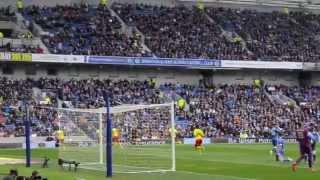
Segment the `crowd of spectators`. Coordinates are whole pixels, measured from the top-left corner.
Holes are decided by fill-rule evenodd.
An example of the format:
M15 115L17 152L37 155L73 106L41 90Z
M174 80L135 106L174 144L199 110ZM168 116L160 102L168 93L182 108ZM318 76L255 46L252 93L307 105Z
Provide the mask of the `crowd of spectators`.
M104 6L93 7L85 4L77 5L49 7L43 7L29 6L24 9L23 14L27 19L40 25L47 34L42 36L42 39L44 43L48 48L51 53L60 54L100 55L121 56L144 56L147 54L141 46L141 38L138 33L134 32L130 36L122 32L121 28L121 24L116 17L112 16L109 10Z
M279 11L271 12L260 12L253 10L246 10L219 8L208 8L201 10L196 8L178 7L170 8L139 5L114 4L113 8L120 16L124 21L135 26L145 34L148 40L146 43L157 56L164 57L180 57L197 58L199 57L221 59L248 60L289 61L316 62L319 58L319 50L318 46L319 40L319 33L320 28L319 15L306 12L283 12ZM231 32L232 36L227 39L223 32Z
M319 27L319 16L315 14L310 14L303 12L282 12L278 11L272 12L260 12L253 10L242 10L218 8L207 8L205 12L225 29L232 32L236 32L245 42L249 50L254 54L256 59L264 60L283 61L293 61L314 62L319 60L319 50L318 45L319 41L318 37Z
M320 117L320 104L319 106L320 98L319 93L320 89L318 86L304 87L299 87L295 86L289 88L285 86L278 86L276 87L277 91L278 91L294 100L296 104L300 109L300 112L303 117L312 121L317 121Z
M52 53L65 54L82 54L128 56L150 56L180 58L205 58L231 60L255 60L278 61L316 62L319 58L319 41L320 21L319 15L306 12L291 12L285 11L261 12L254 10L244 10L210 7L203 9L182 6L172 7L163 7L135 4L125 4L113 3L111 7L128 26L136 28L145 36L144 44L153 52L147 52L142 47L142 41L139 33L133 32L130 36L121 32L122 24L111 14L110 9L103 6L93 7L85 4L68 6L42 7L30 6L25 8L23 12L25 18L40 25L48 34L41 37Z
M7 44L0 46L0 52L12 52L29 53L38 53L42 54L44 52L43 47L42 49L39 45L33 46L35 45L22 45L24 44L17 46L10 44L12 43L7 43Z
M104 92L107 92L110 96L112 100L111 103L113 105L118 105L124 102L127 104L140 104L145 103L152 104L159 103L161 101L157 92L154 88L154 85L148 81L130 81L126 80L112 81L108 79L104 80L87 79L83 80L71 80L65 81L58 79L51 79L43 78L39 80L41 89L54 89L56 93L55 92L54 98L57 98L61 100L70 102L71 107L66 104L62 105L67 108L98 108L104 106L104 100L103 98Z
M156 56L161 57L186 58L200 58L227 59L237 60L244 59L251 59L251 57L243 46L238 42L232 42L222 35L222 31L219 25L214 21L211 23L204 13L195 8L191 9L184 7L159 7L143 5L123 4L113 4L114 11L129 25L137 27L146 37L146 44L153 52Z
M30 112L33 133L39 136L47 136L52 134L57 126L60 117L58 111L48 111L52 107L74 108L89 109L103 107L105 103L103 97L105 93L110 95L112 107L123 104L151 104L164 103L169 93L186 100L187 104L183 109L176 107L176 120L180 135L185 137L192 136L192 131L196 124L204 129L208 137L237 137L241 131L247 131L249 137L268 137L271 127L278 122L285 131L284 136L293 138L297 122L318 121L320 112L318 100L318 93L319 87L302 88L281 86L276 86L276 91L296 100L298 108L288 104L277 103L268 97L269 92L265 88L252 85L219 85L210 87L175 84L163 84L158 87L151 81L103 80L88 79L84 80L66 80L42 78L37 80L28 79L14 81L2 78L0 82L0 99L1 103L0 124L0 136L20 136L24 135L23 120L24 114L23 100L28 100L30 105L34 107ZM124 127L130 127L137 126L146 128L143 123L156 127L157 131L152 131L161 137L165 135L166 123L161 123L160 117L165 118L166 110L149 110L145 109L117 116L119 126ZM50 99L49 103L42 104L33 94L34 87L46 92L46 98ZM155 134L149 133L150 138ZM150 119L149 123L143 120ZM169 122L167 118L164 122Z
M294 137L297 122L305 122L310 120L307 117L302 115L298 110L287 105L273 102L267 95L264 88L246 85L223 85L209 88L175 85L170 84L163 87L172 89L178 93L182 97L186 99L188 103L188 108L178 111L177 115L180 119L189 121L185 130L183 136L192 136L192 131L197 123L207 132L207 136L212 137L235 137L239 136L239 132L246 131L250 138L261 137L268 137L270 130L275 124L279 124L285 131L284 136L289 137Z
M61 101L60 107L64 108L76 108L89 109L103 107L105 103L103 96L106 93L110 95L112 106L123 104L147 104L164 103L160 96L159 91L155 88L154 84L148 81L133 81L121 80L123 81L99 80L90 79L84 80L70 80L66 81L58 79L53 79L43 78L36 80L29 79L23 80L10 80L5 78L1 78L0 83L1 88L0 93L1 114L0 119L2 126L0 126L0 135L5 136L12 135L19 136L23 135L23 111L24 109L23 104L26 100L34 107L30 114L30 118L32 123L32 129L35 134L42 136L52 134L55 129L57 113L44 108L38 108L38 106L51 107L58 107ZM45 98L50 99L48 103L45 104L41 104L43 99L36 99L32 88L42 89L41 90L46 93Z

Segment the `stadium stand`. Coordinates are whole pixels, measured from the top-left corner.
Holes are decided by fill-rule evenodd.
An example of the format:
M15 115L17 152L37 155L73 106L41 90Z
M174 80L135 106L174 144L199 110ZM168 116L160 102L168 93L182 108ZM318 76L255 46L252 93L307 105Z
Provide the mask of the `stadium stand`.
M188 105L182 109L177 106L176 114L178 119L187 122L186 127L179 127L182 136L187 137L192 135L191 131L197 123L206 131L208 137L238 137L240 131L244 130L248 131L249 137L268 137L269 131L273 124L278 123L284 128L286 137L294 137L293 133L297 123L316 119L319 113L319 106L314 102L317 102L317 92L319 87L300 89L296 87L280 86L271 91L268 86L262 87L258 87L251 85L219 85L212 87L183 85L181 84L163 84L156 88L150 81L132 81L124 80L118 81L85 79L87 80L72 80L68 81L56 79L43 78L38 80L26 79L27 80L14 81L3 78L1 81L1 114L2 124L0 129L1 136L23 136L22 110L21 105L24 98L31 100L34 108L31 114L33 132L40 136L46 136L51 134L57 125L56 122L57 113L53 111L36 108L42 103L36 99L32 93L32 88L36 88L47 91L46 96L51 101L42 106L54 107L61 106L67 108L96 108L101 107L105 104L102 95L105 90L112 94L112 105L127 103L132 104L139 104L162 103L168 91L185 99ZM272 94L279 99L279 93L294 99L302 98L304 103L297 103L298 107L291 105L293 104L276 101L271 98ZM142 116L146 115L149 113L138 113L135 115Z
M12 8L8 6L9 7L1 7L0 10L0 21L16 21L16 17L14 12Z
M246 49L242 47L240 43L235 42L231 42L221 33L223 32L219 25L215 22L210 22L204 13L195 8L190 9L186 7L158 7L141 5L121 4L114 4L113 8L120 16L124 21L130 25L135 26L146 36L146 43L156 56L161 57L195 58L199 58L228 59L238 60L251 59Z
M296 61L315 62L319 56L317 44L317 33L320 27L318 15L310 13L294 12L273 12L269 13L250 10L243 10L220 8L206 8L202 10L195 7L158 7L146 5L118 4L114 3L111 9L101 6L95 7L84 4L79 5L46 7L30 6L26 7L22 13L27 21L32 21L40 25L43 30L50 33L42 35L42 39L52 53L63 54L87 54L121 56L147 56L152 54L143 52L142 41L139 36L130 36L122 31L122 25L115 16L111 15L111 11L116 12L128 26L136 27L145 37L145 42L155 55L161 57L200 58L247 60ZM317 104L319 87L275 86L258 87L246 85L219 85L207 87L202 84L195 86L176 84L162 84L158 87L148 81L136 81L121 80L117 81L88 79L78 80L68 80L44 78L37 79L11 80L2 77L0 81L1 121L0 136L23 136L22 110L21 106L23 100L31 100L35 107L43 103L34 97L33 92L35 88L46 92L46 97L50 101L45 103L50 107L81 108L96 108L104 106L103 91L108 91L112 96L112 106L124 103L137 104L163 103L165 94L169 92L186 100L188 106L183 109L177 108L177 117L183 121L187 121L187 126L181 129L182 136L192 136L191 131L197 123L206 130L208 137L233 136L238 136L240 131L247 130L250 137L265 137L273 123L280 123L286 131L286 136L291 137L297 122L309 120L316 120L320 114L319 106ZM45 112L35 108L32 113L33 131L40 135L50 135L55 127L55 118L57 114L49 111ZM9 44L1 46L0 51L42 53L43 49L38 46L23 46L19 48L14 48ZM1 17L12 20L15 16L10 10L5 8L0 10Z
M235 32L241 36L246 43L248 49L255 54L256 59L262 60L285 61L297 61L314 62L319 59L319 51L317 46L318 42L317 35L319 24L317 20L318 15L298 12L292 12L288 13L282 12L272 12L270 13L258 12L254 10L244 10L217 8L207 8L206 12L225 29L232 32Z
M311 13L282 11L264 12L253 10L245 10L209 7L203 10L196 7L179 6L175 7L162 7L146 5L113 3L112 8L96 7L84 4L80 5L47 7L28 6L24 10L23 14L25 18L40 25L47 34L42 36L42 40L52 53L59 54L81 54L121 56L149 56L181 58L206 58L228 60L250 60L314 62L318 61L319 55L317 33L319 29L318 15ZM115 11L128 27L137 28L145 38L143 42L140 34L134 31L128 34L117 18L110 11ZM142 47L144 43L151 50L152 54Z
M44 50L40 45L37 40L34 40L33 34L27 29L28 27L31 31L33 27L26 21L21 20L20 24L19 18L16 14L14 8L10 7L12 6L8 6L6 7L1 7L0 10L0 52L12 52L35 53L42 53L45 51Z
M107 8L102 6L94 7L83 4L81 5L46 7L40 7L32 6L25 8L23 14L28 20L33 21L40 25L47 34L42 36L43 43L49 48L50 53L61 54L101 55L118 56L144 56L147 54L141 46L141 41L140 37L137 33L133 32L131 37L121 31L121 24L110 12Z
M15 13L10 7L0 8L0 28L3 23L10 29L0 29L0 138L5 139L4 146L14 146L18 144L25 148L24 139L27 135L28 115L31 123L31 138L51 139L52 143L43 145L57 148L61 142L58 132L62 121L71 122L65 129L69 130L69 141L74 140L70 132L74 132L75 136L88 136L94 145L99 141L102 148L103 142L98 140L106 123L104 113L95 109L105 107L104 95L108 94L113 107L120 105L127 111L117 113L112 109L112 128L129 127L146 140L165 140L176 131L176 143L193 143L194 129L199 126L205 133L205 139L211 142L236 143L269 143L272 128L279 124L282 130L281 136L289 142L296 142L296 131L300 123L305 124L314 123L320 128L320 80L319 67L320 50L318 46L320 39L320 15L313 12L301 11L289 11L288 7L311 6L313 1L303 0L266 1L246 0L232 1L232 3L245 4L277 6L276 11L265 11L241 8L237 10L237 5L227 8L231 1L226 0L227 5L223 7L214 6L199 6L191 0L175 0L168 6L156 6L152 4L140 4L109 1L110 5L93 5L74 0L40 1L27 1L26 7L20 7ZM31 177L24 177L14 169L5 175L7 179L46 179L37 171L33 171ZM236 157L246 163L220 161L226 164L233 164L237 167L259 166L255 161L247 160L242 154ZM59 159L59 164L62 168L66 165L78 167L79 162L67 159ZM125 109L136 104L146 104L151 105L134 111ZM170 116L169 107L171 101L175 101L175 116ZM119 129L124 136L128 136L129 128ZM175 151L172 145L172 164L175 163ZM138 144L124 142L125 148ZM241 174L240 179L256 178ZM170 142L174 145L175 136L171 136ZM274 63L286 61L304 63ZM89 142L83 142L84 147L91 146ZM193 161L193 157L189 152L188 158ZM265 162L261 161L261 166L265 169ZM152 149L151 153L162 155ZM271 62L250 62L252 61L273 61ZM50 160L45 156L45 164ZM231 173L230 178L238 178ZM204 174L209 178L214 174ZM219 173L218 178L226 176ZM312 7L320 9L318 4ZM73 5L69 2L80 2ZM176 119L170 123L171 117ZM195 171L195 176L201 175ZM83 143L79 141L79 148ZM162 0L157 3L162 5Z
M319 90L320 90L318 86L302 87L295 86L288 88L290 87L282 86L278 86L277 89L283 94L288 97L292 99L300 109L299 109L302 115L305 119L309 119L311 121L317 121L320 115L319 110L320 107L318 101L319 103Z
M203 128L213 137L231 137L238 136L240 131L247 130L250 137L266 137L269 129L275 123L281 123L282 126L286 131L288 137L292 136L292 124L288 120L291 114L299 120L297 121L303 121L297 112L285 105L275 103L270 99L268 97L268 93L262 88L244 85L237 85L231 86L226 85L210 88L180 88L176 89L181 96L187 99L189 105L190 113L181 110L179 115L193 122L189 124L189 131L185 133L189 136L192 136L192 125L200 123Z

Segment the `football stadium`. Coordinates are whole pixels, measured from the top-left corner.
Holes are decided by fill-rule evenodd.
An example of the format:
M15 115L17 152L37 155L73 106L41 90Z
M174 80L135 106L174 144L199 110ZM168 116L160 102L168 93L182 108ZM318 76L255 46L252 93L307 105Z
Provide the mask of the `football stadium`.
M320 0L0 0L0 180L101 180L105 179L126 180L320 180L319 148L320 138Z

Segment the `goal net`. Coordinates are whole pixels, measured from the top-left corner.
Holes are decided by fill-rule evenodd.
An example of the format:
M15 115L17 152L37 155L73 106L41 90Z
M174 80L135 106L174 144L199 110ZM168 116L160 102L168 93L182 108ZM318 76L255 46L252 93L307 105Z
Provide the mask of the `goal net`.
M168 103L166 104L136 105L123 105L110 108L110 118L107 118L106 112L106 108L94 109L61 109L63 108L52 109L56 117L57 125L59 129L59 133L63 132L64 137L59 147L59 158L70 161L76 161L80 163L80 168L106 171L106 129L107 119L111 120L112 124L112 167L114 173L130 173L168 171L175 171L175 143L174 136L171 136L171 130L174 126L174 103Z

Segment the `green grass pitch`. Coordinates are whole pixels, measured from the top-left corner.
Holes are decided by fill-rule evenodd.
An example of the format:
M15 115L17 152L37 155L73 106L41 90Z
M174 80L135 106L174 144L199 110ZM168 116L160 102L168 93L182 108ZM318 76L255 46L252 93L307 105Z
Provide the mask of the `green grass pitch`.
M250 145L240 144L214 144L206 146L205 152L201 155L193 150L192 145L176 145L177 172L148 173L126 174L115 173L112 180L201 180L320 180L320 171L311 172L306 168L306 164L302 163L297 172L293 173L290 168L290 164L279 163L274 161L274 157L269 154L271 148L271 144L254 144ZM34 165L30 168L25 168L24 165L0 165L0 174L5 174L12 168L16 168L21 175L30 175L33 170L38 170L40 174L46 177L50 180L101 180L105 179L104 172L100 171L87 170L81 169L77 172L71 172L67 170L62 170L56 165L56 161L58 154L58 150L42 149L32 150L32 158L41 158L45 156L51 157L49 169L43 169L38 165ZM0 149L0 157L17 158L24 158L24 151L20 149ZM157 150L153 147L154 161L147 157L145 159L150 166L157 165L161 160L167 158L162 156L157 156ZM297 144L289 144L286 152L288 156L294 159L298 156ZM320 170L320 164L318 160L316 166ZM80 156L88 156L88 154L80 154ZM162 153L161 147L158 148ZM115 157L116 162L118 157ZM121 156L120 154L115 156ZM122 163L120 161L116 163Z

